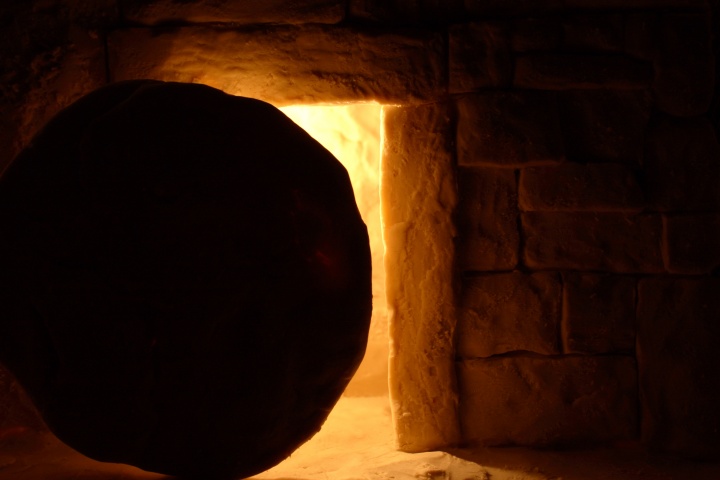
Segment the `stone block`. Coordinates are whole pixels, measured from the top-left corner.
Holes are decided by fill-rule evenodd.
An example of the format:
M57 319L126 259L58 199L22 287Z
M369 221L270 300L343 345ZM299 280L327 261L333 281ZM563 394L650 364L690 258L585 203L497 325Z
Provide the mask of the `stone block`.
M478 276L463 279L457 335L458 355L464 358L486 357L510 352L525 351L547 355L560 354L559 338L561 287L559 275L555 273L540 273L528 274L515 272L511 273Z
M621 52L624 48L624 19L622 14L607 14L597 13L593 14L572 15L562 22L563 40L563 47L568 50L581 51L610 52Z
M633 172L626 166L618 164L586 164L567 163L557 166L531 167L521 169L519 184L519 208L524 211L617 211L636 212L641 210L644 205L642 191L636 180Z
M343 19L345 10L345 2L341 0L247 0L242 1L222 0L185 0L180 2L172 0L119 0L124 18L129 21L147 25L153 25L172 22L181 23L209 23L214 22L240 24L283 23L337 23Z
M457 319L456 310L455 229L453 215L457 205L457 193L454 158L451 147L450 120L447 104L428 104L419 106L385 108L385 136L383 160L381 166L381 200L386 251L386 278L385 287L390 319L391 354L389 360L390 392L397 445L401 451L416 452L439 449L459 442L456 392L454 388L454 332Z
M460 167L458 173L459 202L456 216L458 227L458 260L459 268L466 271L511 270L517 266L519 257L519 242L517 196L517 186L514 170L505 169Z
M652 65L648 63L623 55L596 55L569 53L538 53L518 56L515 63L514 78L514 86L522 88L555 90L578 89L614 88L621 89L643 89L649 87L652 79Z
M642 440L648 445L656 449L701 459L716 460L720 455L720 361L717 351L720 341L720 278L650 278L641 280L639 284L637 347L640 393L642 408Z
M461 361L458 365L460 400L460 419L465 441L475 445L517 445L538 447L555 446L569 446L634 438L637 434L637 380L636 365L633 357L613 356L575 356L560 358L551 358L516 356Z
M349 0L349 16L371 21L394 22L400 21L404 23L411 22L427 22L450 21L457 18L461 18L463 13L463 0Z
M510 51L510 41L507 25L499 22L476 23L460 24L451 27L449 33L449 83L450 93L461 93L488 87L501 87L508 86L512 79L512 59Z
M147 29L137 28L117 30L109 35L110 69L112 80L146 78L173 81L204 83L232 94L257 98L278 105L313 103L375 101L392 104L410 104L433 99L445 91L446 79L445 43L441 35L425 31L406 32L402 35L389 33L370 33L350 27L328 27L313 24L301 26L267 26L248 31L193 27Z
M527 91L523 92L494 92L463 96L457 99L457 138L458 160L460 165L504 167L556 164L565 161L563 141L558 112L557 94L553 92Z
M623 163L638 167L642 164L645 136L652 104L649 91L597 90L576 90L561 92L558 96L567 158L581 163L590 162L604 162Z
M681 116L691 116L700 115L708 111L715 91L715 67L711 41L712 37L709 12L699 14L667 14L662 16L657 31L656 44L658 49L655 64L656 77L653 83L653 90L658 108L672 115Z
M651 273L664 271L660 248L662 232L662 223L659 215L645 214L630 215L621 213L528 212L521 215L524 238L524 262L529 268L550 269L591 270L624 273Z
M717 270L720 266L720 217L718 213L698 214L688 215L672 215L664 217L664 227L665 237L664 246L665 250L664 255L666 269L671 273L686 274L706 274Z
M590 274L568 272L563 275L563 307L562 336L564 352L586 354L631 353L635 346L635 300L636 280L631 277L612 275Z
M645 184L646 196L651 207L660 211L720 211L720 148L715 131L710 121L704 118L683 119L660 117L653 122L648 134L645 168Z

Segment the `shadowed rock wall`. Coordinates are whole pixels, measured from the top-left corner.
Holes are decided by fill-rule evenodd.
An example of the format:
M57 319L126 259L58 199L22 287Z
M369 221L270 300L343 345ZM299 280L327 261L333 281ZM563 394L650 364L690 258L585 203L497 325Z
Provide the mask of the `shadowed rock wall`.
M720 152L716 130L718 116L713 38L715 2L700 0L448 0L309 0L281 2L190 2L117 0L92 4L57 0L30 5L15 1L1 13L3 91L0 109L2 166L6 164L48 117L77 97L108 81L135 78L194 81L275 103L379 101L393 106L385 121L391 135L386 146L386 190L395 179L435 170L433 180L425 185L431 205L419 214L406 204L424 193L413 189L391 196L400 213L396 232L414 232L413 225L433 225L430 236L409 236L408 251L425 252L425 259L455 258L454 271L424 261L411 264L423 282L400 282L390 301L396 346L390 369L397 373L423 358L416 378L395 377L394 404L401 448L412 451L440 447L453 443L550 445L639 440L658 449L707 458L720 453L720 358L714 351L720 337L717 278L720 258ZM436 292L433 308L419 305L423 288ZM429 250L423 246L455 236L455 241ZM430 147L441 172L427 167ZM442 188L456 179L457 191L450 195Z

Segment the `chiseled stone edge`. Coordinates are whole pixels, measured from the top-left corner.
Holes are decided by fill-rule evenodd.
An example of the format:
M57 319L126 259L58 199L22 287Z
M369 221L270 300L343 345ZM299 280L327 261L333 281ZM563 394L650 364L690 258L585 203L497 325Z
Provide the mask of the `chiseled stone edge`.
M314 25L298 26L264 26L244 29L214 28L199 26L172 28L133 28L118 30L109 34L110 72L112 80L142 78L207 84L231 94L256 98L278 105L372 101L389 104L416 104L432 100L446 93L446 63L444 59L445 41L439 33L423 30L409 30L398 33L368 31L350 27Z
M390 334L389 383L397 446L403 452L420 452L457 445L460 440L458 419L453 340L456 321L454 262L455 255L453 213L457 203L456 181L448 134L449 118L446 105L430 104L417 107L389 107L385 113L385 143L382 170L381 192L386 250L386 293L388 300Z

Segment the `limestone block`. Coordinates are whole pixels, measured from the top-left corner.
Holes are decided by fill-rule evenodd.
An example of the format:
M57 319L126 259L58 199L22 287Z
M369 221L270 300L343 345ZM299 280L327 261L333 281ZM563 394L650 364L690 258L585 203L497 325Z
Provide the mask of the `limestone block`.
M652 66L647 63L627 56L617 55L606 55L602 56L570 53L542 53L521 55L516 59L514 74L514 85L521 88L545 89L552 90L577 89L613 88L626 89L641 89L646 88L650 85L652 78Z
M716 460L720 454L720 361L717 351L720 340L720 295L720 278L710 277L697 279L667 278L651 278L640 280L639 288L637 350L642 418L642 438L645 443L657 449L676 453L691 457Z
M567 159L580 162L604 162L623 163L633 166L641 166L646 132L652 106L651 94L645 90L577 90L563 92L558 95Z
M720 149L713 125L706 118L678 119L661 117L656 119L648 133L645 172L645 187L648 203L655 209L662 211L716 211L720 209Z
M670 114L680 116L694 116L706 113L713 98L715 86L715 67L711 41L712 37L709 12L699 14L667 14L662 16L657 32L656 43L658 50L655 65L656 76L653 87L658 108Z
M460 197L457 214L459 236L458 241L458 260L459 268L466 271L511 270L517 266L519 257L519 243L516 173L509 169L460 167L458 173L458 185Z
M516 272L464 278L460 302L457 340L458 344L458 355L465 358L487 357L508 352L523 351L549 355L560 353L559 338L561 287L559 275L555 273L538 273L528 274Z
M522 226L525 238L524 261L527 266L533 268L551 268L581 270L592 270L627 273L646 272L661 272L663 267L660 249L662 225L659 215L645 214L632 215L617 213L528 212L521 214Z
M407 104L434 98L445 90L446 70L444 56L444 41L440 35L423 31L402 34L370 33L347 27L326 27L319 25L299 26L268 26L248 31L194 27L167 29L132 28L114 31L109 37L111 77L115 80L142 78L203 83L233 94L261 99L277 105L358 101L372 101Z
M461 393L460 416L465 441L478 445L576 446L580 444L634 438L637 434L637 377L635 361L632 357L616 356L576 356L557 358L519 356L461 361L458 366L459 388Z
M713 272L720 267L720 219L719 213L698 214L688 215L676 215L664 216L665 248L664 256L666 269L671 273L688 274L704 274Z
M345 7L342 0L245 0L241 1L223 0L186 0L181 2L170 0L119 0L125 20L153 26L164 22L201 23L218 22L240 24L279 23L337 23L343 19Z
M563 275L563 315L562 326L563 348L565 353L599 354L625 352L632 352L635 345L635 298L636 280L631 277L612 275L588 274L568 272Z
M349 11L351 16L374 21L393 21L412 22L448 20L461 17L463 13L463 0L349 0Z
M509 85L512 78L512 62L507 25L497 22L473 23L461 24L450 27L449 36L449 87L451 93L459 93L471 91L486 87L500 87Z
M563 142L558 112L557 96L555 92L524 91L522 92L494 92L463 96L457 99L457 138L458 160L460 165L508 167L555 164L563 162L565 158Z
M388 304L390 337L389 382L397 445L400 450L411 452L425 451L457 444L460 440L457 419L457 398L454 386L455 278L454 262L455 258L453 214L457 204L456 182L451 142L448 106L444 104L429 104L415 107L385 107L385 137L382 167L381 199L386 250L386 295Z
M530 167L521 170L518 190L520 208L524 211L640 211L644 205L642 192L633 172L626 166L618 164L586 164L566 163L558 166Z

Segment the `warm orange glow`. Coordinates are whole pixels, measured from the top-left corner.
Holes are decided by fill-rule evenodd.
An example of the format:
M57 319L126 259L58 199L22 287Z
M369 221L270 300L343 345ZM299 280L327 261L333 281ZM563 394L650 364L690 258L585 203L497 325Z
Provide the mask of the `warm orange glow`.
M385 292L385 275L383 263L384 250L380 214L380 193L379 189L381 134L381 106L377 104L356 104L350 105L316 106L288 106L280 109L324 146L345 166L349 173L360 213L368 228L372 257L373 279L373 313L366 355L357 373L346 390L346 395L363 396L379 395L387 393L388 345L388 328Z

